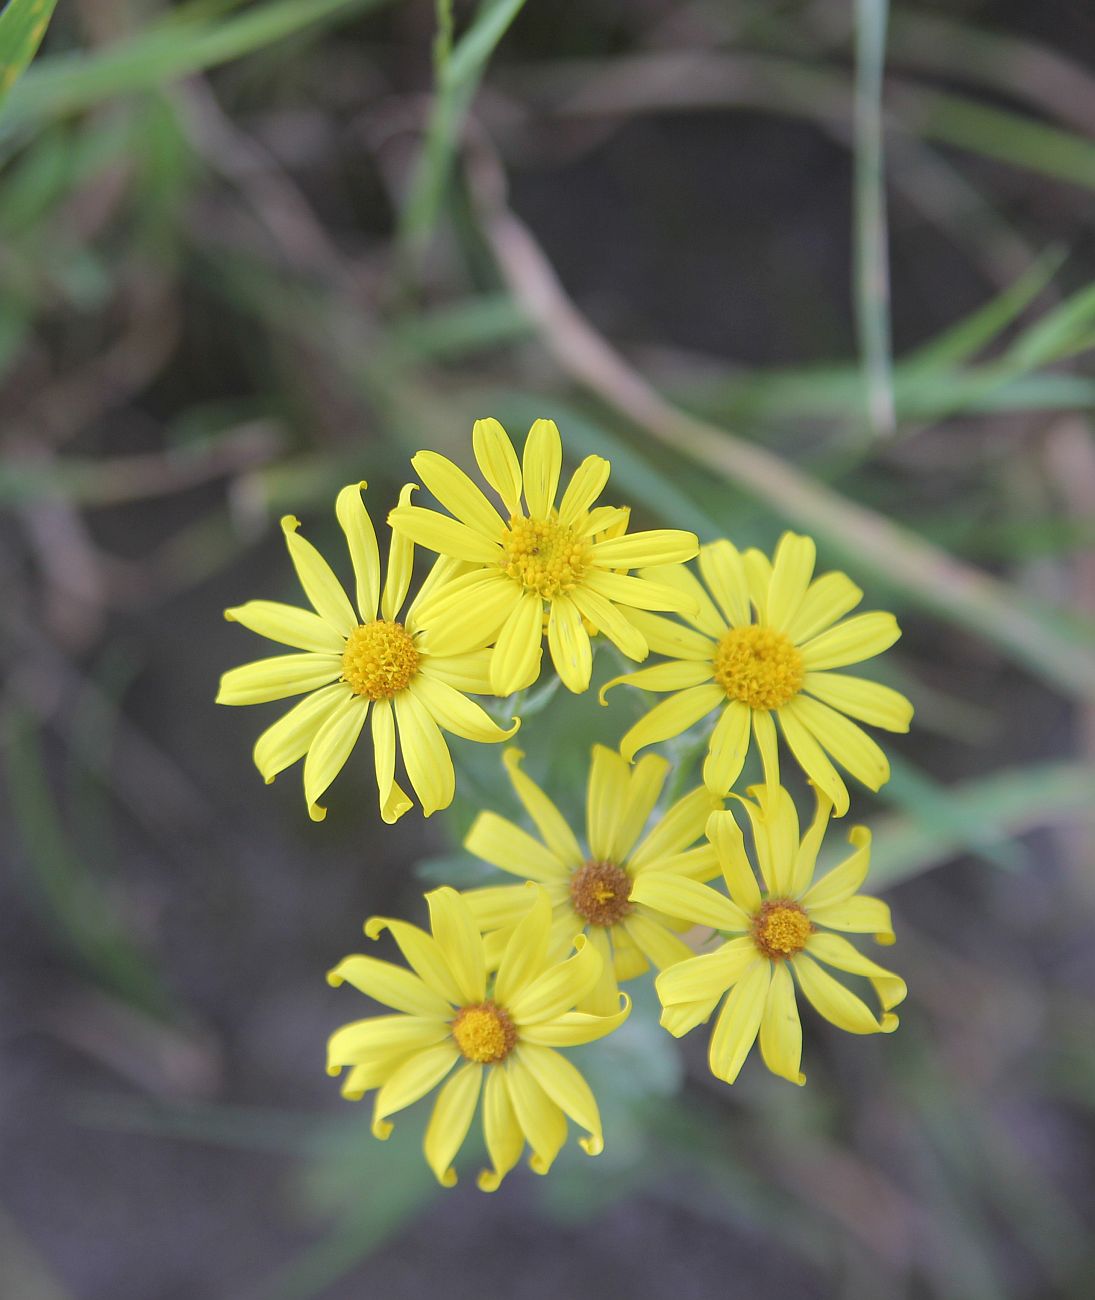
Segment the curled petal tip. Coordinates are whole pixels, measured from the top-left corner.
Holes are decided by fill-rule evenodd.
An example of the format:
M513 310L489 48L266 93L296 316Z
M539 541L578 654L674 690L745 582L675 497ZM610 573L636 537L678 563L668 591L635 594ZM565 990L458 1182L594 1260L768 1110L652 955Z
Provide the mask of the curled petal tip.
M300 528L300 520L296 517L292 515L281 516L280 523L283 532L287 535L294 533Z
M498 1174L494 1169L489 1170L482 1170L477 1177L477 1185L480 1191L490 1193L498 1190L501 1184L503 1176Z
M604 1142L602 1136L592 1134L587 1137L579 1139L579 1145L586 1154L592 1157L602 1154L604 1149Z
M381 1141L386 1141L390 1136L395 1126L389 1121L375 1116L371 1124L371 1130L374 1137Z
M325 820L327 815L327 809L317 804L310 803L308 806L308 815L313 822L321 822Z
M337 1078L341 1073L342 1067L330 1064L326 1068L326 1073L331 1077Z

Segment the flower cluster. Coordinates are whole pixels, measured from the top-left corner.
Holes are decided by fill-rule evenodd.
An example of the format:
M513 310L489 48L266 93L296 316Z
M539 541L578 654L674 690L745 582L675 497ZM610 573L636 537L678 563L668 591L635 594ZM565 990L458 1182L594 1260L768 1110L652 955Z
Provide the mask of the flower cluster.
M848 775L875 791L890 777L886 754L859 724L907 732L912 706L897 691L842 670L882 653L900 636L891 613L853 613L863 594L843 572L816 574L814 542L787 532L771 556L677 530L630 531L629 509L597 504L610 476L607 460L589 455L559 494L563 447L554 422L536 421L519 456L499 422L481 419L473 427L473 457L492 497L446 457L424 450L411 460L422 485L443 511L415 503L416 484L406 485L388 519L391 535L383 584L378 541L358 483L339 492L335 511L353 567L353 599L292 517L281 520L290 556L311 610L259 599L225 611L227 618L293 650L225 672L217 700L234 705L303 697L257 739L253 760L267 782L301 758L308 815L323 819L322 797L348 760L369 720L381 818L391 824L413 807L396 759L425 816L452 804L457 778L444 733L491 745L508 740L520 727L520 694L541 676L544 640L558 679L574 694L589 690L595 641L602 637L631 662L659 661L615 677L600 692L624 685L664 696L612 747L591 749L583 835L523 769L520 750L503 751L504 768L534 832L484 809L465 838L467 851L506 874L507 882L461 892L445 887L427 894L430 932L398 919L373 917L364 926L370 939L389 934L406 966L363 955L348 956L328 975L394 1010L345 1025L329 1039L328 1066L352 1100L374 1090L373 1133L386 1139L393 1115L439 1087L424 1141L427 1161L442 1185L455 1183L453 1163L480 1105L489 1167L478 1186L494 1191L528 1145L532 1170L547 1173L574 1122L587 1133L579 1143L592 1156L604 1147L599 1108L584 1078L561 1050L611 1034L627 1018L632 1003L619 986L654 969L663 1027L678 1038L714 1017L708 1059L714 1076L733 1084L755 1041L771 1072L801 1085L802 1032L795 987L824 1019L852 1033L891 1032L906 985L840 935L861 933L888 945L894 938L887 904L858 892L869 870L870 832L854 825L847 858L818 878L814 869L830 820L849 811ZM662 797L673 764L643 749L704 726L707 733L701 780L667 804ZM788 753L813 788L816 808L804 832L780 771ZM474 697L512 697L510 726L501 726ZM755 743L763 783L733 792ZM825 967L869 981L877 1012ZM411 599L416 545L437 557Z

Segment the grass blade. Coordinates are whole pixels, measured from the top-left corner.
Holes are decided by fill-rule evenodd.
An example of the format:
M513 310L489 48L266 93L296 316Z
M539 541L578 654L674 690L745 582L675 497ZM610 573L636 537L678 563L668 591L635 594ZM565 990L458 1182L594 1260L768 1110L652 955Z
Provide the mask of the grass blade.
M4 102L15 84L33 58L46 31L57 0L10 0L0 16L0 105Z

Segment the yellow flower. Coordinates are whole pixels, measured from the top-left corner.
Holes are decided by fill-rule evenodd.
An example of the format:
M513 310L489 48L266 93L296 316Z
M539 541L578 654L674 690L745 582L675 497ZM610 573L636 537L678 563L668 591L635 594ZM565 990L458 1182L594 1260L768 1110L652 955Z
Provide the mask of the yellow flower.
M845 619L864 594L840 571L813 578L816 549L811 538L785 533L771 562L756 549L742 555L725 539L700 548L699 569L710 592L682 565L645 571L662 585L674 585L700 608L691 628L643 611L628 611L654 651L669 657L666 663L615 678L601 692L623 682L654 692L673 692L628 731L619 747L628 760L644 746L673 737L718 710L703 771L704 782L714 794L727 795L743 769L752 730L763 764L766 782L773 790L780 784L775 716L789 748L809 778L829 795L840 817L849 807L848 789L829 757L874 791L890 778L889 762L880 747L851 718L896 732L908 732L913 710L908 699L886 686L858 677L830 671L872 658L896 642L901 632L892 613L872 612Z
M226 618L302 653L275 656L233 669L222 676L217 702L230 705L256 704L307 693L305 698L263 733L254 747L254 761L266 782L304 756L303 780L310 817L321 821L327 812L317 802L348 760L372 707L371 728L381 814L386 823L396 822L413 804L394 778L397 730L406 773L426 816L451 804L455 785L454 767L441 729L478 742L495 743L514 735L519 723L504 731L465 692L489 694L489 652L481 646L453 653L443 627L422 621L418 606L456 567L447 561L437 564L400 621L412 574L413 544L398 535L392 535L386 581L381 593L378 540L360 494L363 483L344 487L336 501L336 514L347 541L356 582L356 610L320 552L297 533L299 521L289 515L281 520L292 563L315 612L261 599L225 611ZM406 487L400 500L407 501L413 488Z
M540 672L546 603L548 647L561 680L575 693L588 688L591 670L591 640L584 620L604 634L630 659L643 660L648 652L645 639L619 607L665 610L692 609L693 601L678 591L617 570L678 562L698 553L695 534L668 529L604 537L627 516L623 509L592 506L607 483L610 467L605 459L590 455L579 465L556 508L562 453L559 432L553 421L537 420L528 434L521 464L505 431L495 419L476 421L472 444L480 472L504 504L503 516L464 472L440 454L423 450L411 462L427 488L452 516L403 503L388 518L393 528L420 545L475 567L438 590L423 613L444 620L447 639L455 650L497 640L491 659L491 683L496 694L503 696L533 684Z
M553 907L552 952L561 953L577 932L585 932L603 959L602 976L580 1005L602 1015L617 1005L618 981L634 978L648 969L648 961L660 970L692 955L692 951L673 930L683 928L673 914L635 902L633 886L648 871L677 875L692 881L708 880L719 871L715 851L707 842L695 848L710 812L721 804L701 786L674 803L644 837L643 832L664 785L670 764L651 754L631 768L616 751L595 744L588 779L585 848L581 844L560 811L520 767L521 752L507 749L504 760L517 794L540 834L540 839L492 812L480 812L465 841L466 849L498 868L544 885ZM496 951L523 910L526 885L502 885L464 892L481 929L488 932L488 954Z
M781 786L774 794L764 785L749 790L756 802L737 798L748 814L764 889L759 887L732 811L715 811L708 820L707 835L716 849L730 898L708 886L667 873L647 872L636 881L632 896L651 907L662 908L695 923L738 935L714 950L681 963L658 975L655 986L663 1006L662 1025L678 1038L708 1019L725 993L730 990L710 1037L709 1064L715 1077L733 1083L759 1033L761 1056L770 1071L800 1085L806 1080L800 1068L802 1035L791 971L805 997L824 1018L852 1033L893 1032L899 1020L891 1010L907 996L904 980L860 954L846 939L818 927L855 933L872 933L879 944L894 942L889 907L881 900L856 893L867 875L871 835L865 826L852 827L848 837L854 852L814 883L815 862L832 810L830 800L818 789L815 820L801 838L793 800ZM878 1018L860 998L817 963L869 979L883 1008Z
M526 891L524 914L514 930L494 977L490 977L482 937L464 900L447 886L427 894L432 934L402 921L374 916L364 928L373 940L387 928L412 970L360 954L345 958L327 977L334 987L346 982L397 1012L350 1023L333 1032L328 1045L328 1072L333 1075L350 1066L341 1092L355 1101L374 1088L373 1134L385 1140L393 1129L388 1117L419 1100L449 1076L437 1097L425 1137L425 1157L438 1180L448 1188L457 1182L452 1163L469 1130L482 1091L484 1140L494 1168L480 1172L478 1186L493 1192L518 1161L526 1142L532 1150L531 1169L545 1175L567 1138L567 1117L588 1132L579 1144L592 1156L604 1148L598 1105L585 1079L558 1049L587 1043L613 1032L628 1016L631 1004L625 996L609 1016L596 1016L572 1010L600 976L601 958L582 936L573 939L574 954L560 963L550 957L551 904L544 890Z

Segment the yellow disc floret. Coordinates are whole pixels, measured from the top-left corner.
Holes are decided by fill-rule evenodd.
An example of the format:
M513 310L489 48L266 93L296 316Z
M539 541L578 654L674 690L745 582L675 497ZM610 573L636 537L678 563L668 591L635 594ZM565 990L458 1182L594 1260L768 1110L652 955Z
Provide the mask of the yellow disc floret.
M786 635L770 628L751 625L746 627L732 628L719 640L714 657L714 677L730 699L741 701L754 710L776 709L788 703L801 689L804 673L801 653Z
M512 1020L506 1010L489 1000L479 1004L468 1005L461 1008L452 1024L452 1034L460 1051L467 1060L483 1064L496 1064L505 1059L516 1045L517 1033Z
M582 581L586 571L588 556L588 543L572 529L553 519L531 519L513 515L502 540L504 554L502 569L525 588L549 599L572 590Z
M787 900L775 900L764 903L754 918L752 929L753 937L760 951L769 958L782 959L801 951L805 946L814 928L805 910L797 903Z
M342 659L343 667L342 677L356 694L371 700L390 699L408 686L418 671L420 658L411 635L400 622L377 620L357 627L349 634Z
M611 862L593 860L586 863L570 877L570 898L575 911L588 923L600 926L611 926L622 920L633 908L630 902L631 880L626 871Z

